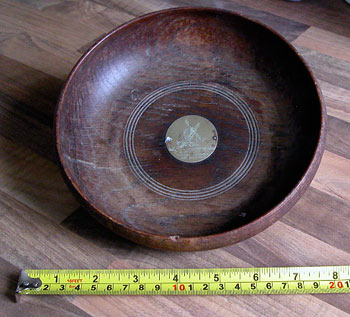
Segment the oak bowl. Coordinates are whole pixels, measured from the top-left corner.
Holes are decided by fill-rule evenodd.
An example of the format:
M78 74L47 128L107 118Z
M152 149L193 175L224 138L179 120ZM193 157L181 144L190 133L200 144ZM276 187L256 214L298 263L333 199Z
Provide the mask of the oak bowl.
M262 24L232 12L208 8L177 8L152 13L135 19L113 30L89 49L72 70L60 97L56 115L56 138L58 155L65 179L80 201L98 220L118 234L137 243L154 248L189 251L215 248L232 244L255 235L275 222L293 206L309 185L318 167L324 148L326 115L320 91L309 68L291 45L277 33Z

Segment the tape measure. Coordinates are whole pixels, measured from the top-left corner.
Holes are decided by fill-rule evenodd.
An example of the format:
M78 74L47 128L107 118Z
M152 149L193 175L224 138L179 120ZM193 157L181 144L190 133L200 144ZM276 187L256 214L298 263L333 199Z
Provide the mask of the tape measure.
M249 268L194 269L148 269L108 270L25 270L21 271L16 293L26 295L155 295L229 295L252 294L295 294L318 293L350 293L350 266L320 266L318 267L283 267Z

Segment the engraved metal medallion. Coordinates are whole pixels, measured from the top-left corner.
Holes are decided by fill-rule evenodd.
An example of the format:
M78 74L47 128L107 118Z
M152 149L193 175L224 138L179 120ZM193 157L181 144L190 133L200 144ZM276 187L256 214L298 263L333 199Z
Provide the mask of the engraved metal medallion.
M159 88L143 98L134 108L127 121L124 131L123 141L125 157L134 175L149 189L163 196L174 199L185 200L198 200L211 198L226 192L238 184L246 176L253 166L259 152L260 140L260 132L257 121L253 112L245 101L226 87L215 83L188 82L184 81L171 84ZM219 182L204 188L189 190L170 187L152 178L143 168L136 154L135 147L135 131L139 120L147 109L160 98L169 94L184 90L199 90L208 91L219 95L232 103L232 105L241 112L247 125L249 136L248 148L244 158L236 170L233 170L230 176ZM197 116L197 120L188 120L188 125L185 118L193 116L184 116L174 121L168 129L165 139L168 150L174 157L181 161L193 163L202 161L209 157L215 150L219 139L211 141L216 141L213 147L208 147L205 140L209 141L209 137L218 136L215 128L211 122L203 117ZM171 132L173 124L175 132ZM203 132L199 132L204 128Z
M188 115L177 119L170 126L167 131L165 139L166 146L170 154L178 160L187 163L197 163L203 161L213 154L218 144L218 135L215 126L207 119L201 116L195 115Z

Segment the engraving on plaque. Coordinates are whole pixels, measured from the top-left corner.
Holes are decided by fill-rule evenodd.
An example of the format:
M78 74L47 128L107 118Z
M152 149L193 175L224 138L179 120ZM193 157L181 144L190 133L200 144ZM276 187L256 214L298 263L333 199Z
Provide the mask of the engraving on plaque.
M201 162L209 157L215 150L218 142L218 138L216 130L214 126L210 121L203 117L195 115L188 115L175 120L170 126L166 134L165 142L168 150L171 155L182 162L193 163Z
M260 145L260 132L257 121L253 112L245 101L229 89L221 85L214 83L208 83L184 81L171 84L158 88L142 99L135 107L127 121L124 131L123 141L125 157L133 173L147 188L160 195L174 199L185 200L199 200L211 198L226 192L234 187L246 176L253 166L258 154ZM157 100L163 96L183 90L202 90L211 92L219 95L231 102L233 106L241 112L246 122L249 132L249 144L245 157L237 169L233 171L230 176L220 182L204 188L190 190L186 190L169 187L154 179L149 175L145 171L137 157L134 144L135 132L138 121L145 111ZM203 117L197 116L201 119L196 122L189 119L186 125L186 116L174 121L172 125L168 128L167 134L164 140L170 154L176 157L174 153L181 152L183 156L177 158L181 161L193 163L202 161L210 156L214 151L217 145L218 139L216 129L212 123ZM171 126L181 119L183 120L183 124L182 128L178 128L178 133L170 133ZM213 150L205 152L199 155L197 149L204 149L213 148ZM204 145L201 143L204 139L209 143ZM187 156L181 151L187 148ZM210 127L209 129L204 122L208 122ZM170 152L169 148L174 150ZM201 159L197 160L199 156Z

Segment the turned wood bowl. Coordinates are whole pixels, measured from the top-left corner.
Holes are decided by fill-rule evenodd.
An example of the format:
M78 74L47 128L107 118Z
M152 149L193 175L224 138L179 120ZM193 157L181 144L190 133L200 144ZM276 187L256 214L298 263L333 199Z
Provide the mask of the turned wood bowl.
M320 162L325 142L325 111L320 91L309 68L291 45L276 32L263 25L244 16L227 11L207 8L177 8L149 14L133 20L115 29L88 50L73 69L61 94L56 115L56 136L58 155L67 182L85 207L102 223L120 235L137 243L154 248L189 251L215 248L232 244L257 234L272 224L293 206L309 185Z

